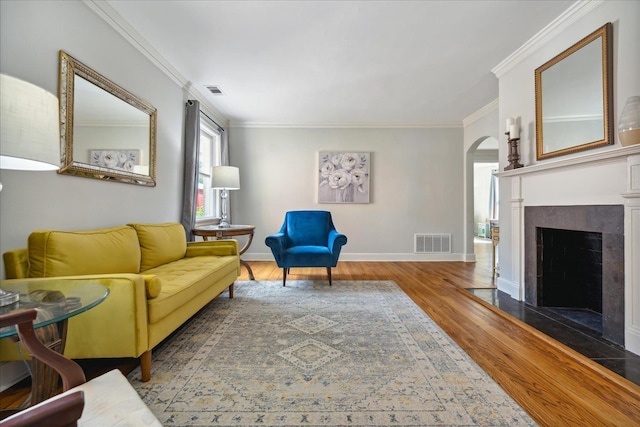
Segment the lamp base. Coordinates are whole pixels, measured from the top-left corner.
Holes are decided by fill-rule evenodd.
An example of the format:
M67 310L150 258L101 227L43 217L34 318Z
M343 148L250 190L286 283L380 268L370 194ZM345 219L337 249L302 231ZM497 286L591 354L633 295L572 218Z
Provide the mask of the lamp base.
M226 219L223 219L223 221L222 219L218 225L218 228L230 228L230 224Z

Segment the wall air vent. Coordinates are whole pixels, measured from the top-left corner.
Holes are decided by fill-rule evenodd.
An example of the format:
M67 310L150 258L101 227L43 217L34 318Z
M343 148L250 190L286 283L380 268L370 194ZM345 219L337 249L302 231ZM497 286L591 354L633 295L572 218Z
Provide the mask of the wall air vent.
M224 94L221 89L217 86L213 85L206 86L206 88L214 95L224 95Z
M414 253L451 253L451 233L443 233L439 234L414 234Z

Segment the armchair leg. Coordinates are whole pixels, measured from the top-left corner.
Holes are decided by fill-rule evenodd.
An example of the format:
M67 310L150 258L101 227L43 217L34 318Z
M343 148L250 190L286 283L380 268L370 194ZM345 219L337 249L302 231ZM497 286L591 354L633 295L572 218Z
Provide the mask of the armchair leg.
M286 286L286 279L287 273L289 269L287 268L283 268L283 287Z
M327 267L327 270L329 282L330 286L332 286L332 282L331 269L330 267Z

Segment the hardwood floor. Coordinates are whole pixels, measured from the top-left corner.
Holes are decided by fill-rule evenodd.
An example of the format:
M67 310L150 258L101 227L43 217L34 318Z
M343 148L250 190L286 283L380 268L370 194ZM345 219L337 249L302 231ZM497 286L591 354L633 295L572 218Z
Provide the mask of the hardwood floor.
M333 272L333 280L393 280L446 332L510 395L542 426L640 426L640 387L537 331L524 323L480 302L462 289L493 287L488 253L479 252L477 263L447 262L340 262ZM282 280L282 273L273 262L249 262L257 280ZM116 361L82 362L89 377L116 366L127 372L131 370L132 360ZM325 268L311 269L291 269L287 280L326 280ZM8 398L21 392L15 387L0 394L0 408L9 407ZM238 280L248 280L246 268Z

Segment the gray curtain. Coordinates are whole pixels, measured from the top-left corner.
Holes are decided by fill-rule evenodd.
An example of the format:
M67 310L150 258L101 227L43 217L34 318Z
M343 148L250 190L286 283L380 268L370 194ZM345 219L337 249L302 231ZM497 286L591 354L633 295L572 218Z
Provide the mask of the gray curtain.
M221 166L230 166L229 146L228 135L228 131L222 128L219 128L221 135Z
M195 237L192 232L195 225L196 217L195 207L197 199L197 186L199 174L199 147L200 125L200 112L199 101L195 100L189 100L186 104L185 131L185 142L183 204L182 215L181 222L185 229L188 241L194 241Z

